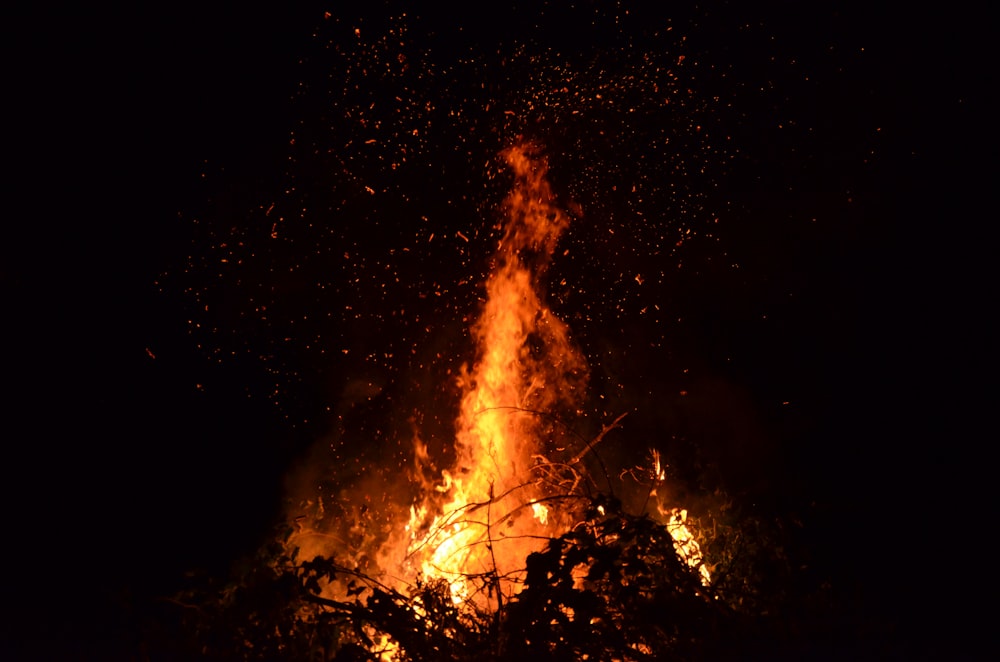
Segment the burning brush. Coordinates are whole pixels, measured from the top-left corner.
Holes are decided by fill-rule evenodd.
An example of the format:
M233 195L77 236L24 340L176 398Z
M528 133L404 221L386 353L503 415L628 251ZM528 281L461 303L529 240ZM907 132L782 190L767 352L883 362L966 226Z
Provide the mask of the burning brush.
M635 611L651 609L674 596L706 609L711 579L685 509L661 504L656 490L667 478L658 453L653 451L647 499L656 505L650 516L625 514L617 501L601 496L584 465L588 456L599 462L595 448L621 417L566 460L549 459L543 446L557 411L574 411L585 391L587 368L566 327L545 304L536 287L570 218L557 205L546 176L546 163L531 146L517 145L503 153L516 181L505 203L506 225L486 287L486 300L473 330L478 350L472 366L463 366L458 381L461 396L455 434L456 457L452 466L420 485L420 498L410 506L407 521L397 520L383 536L361 530L348 545L343 537L328 535L319 521L308 522L286 539L280 561L296 576L304 591L302 619L318 626L334 624L336 659L352 651L368 659L418 659L415 649L429 649L435 659L463 659L489 641L490 655L538 652L543 637L529 633L537 629L565 631L546 644L581 652L595 643L579 632L615 631L639 657L673 638L662 633L629 635ZM418 438L415 456L426 459L427 451ZM298 561L303 549L314 561Z

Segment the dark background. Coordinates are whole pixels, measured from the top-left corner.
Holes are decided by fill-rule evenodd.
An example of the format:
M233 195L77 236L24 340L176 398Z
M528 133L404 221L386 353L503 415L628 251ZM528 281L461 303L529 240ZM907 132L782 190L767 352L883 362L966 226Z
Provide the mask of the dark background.
M7 659L124 659L136 655L138 625L151 599L175 589L184 570L201 567L220 573L265 537L279 510L283 472L323 430L323 422L290 426L287 413L246 397L268 386L252 365L209 361L188 334L189 299L156 283L191 251L191 221L210 199L231 195L237 208L255 189L280 186L302 50L327 7L317 2L265 9L226 3L209 8L175 3L143 9L45 7L7 17L4 44L7 173L0 272L5 324L3 535L5 587L0 654ZM744 261L744 275L694 285L684 299L703 358L738 357L726 378L749 392L786 475L769 477L771 493L821 505L811 511L813 552L856 603L899 624L871 636L907 652L955 635L969 580L948 555L971 532L973 485L990 433L974 432L977 411L987 406L989 390L986 193L995 173L995 130L989 122L986 19L948 6L925 10L831 4L774 3L753 9L725 5L676 11L705 48L766 69L767 57L754 58L760 34L772 35L777 54L799 58L823 83L774 79L790 112L818 127L814 135L795 137L745 122L736 128L744 148L725 186L736 201L734 216L770 218L766 226L733 223L721 234ZM601 35L553 12L533 29L524 8L440 14L485 42L524 31L564 49L594 48ZM803 303L781 304L768 285L775 279L804 284ZM815 231L782 219L801 219L816 208L836 220ZM795 414L772 414L769 404L792 391L801 403ZM292 417L307 418L316 394L305 392ZM746 116L764 119L772 99L760 96ZM743 42L734 27L748 21L763 27ZM758 308L775 322L765 327L750 320ZM808 447L781 445L792 438L809 438Z

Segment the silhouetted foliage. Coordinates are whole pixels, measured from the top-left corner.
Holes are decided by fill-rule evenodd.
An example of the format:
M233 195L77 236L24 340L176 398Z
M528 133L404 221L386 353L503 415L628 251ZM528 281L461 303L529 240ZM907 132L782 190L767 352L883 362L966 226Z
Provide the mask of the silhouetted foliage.
M721 580L706 586L697 571L679 557L667 527L651 518L625 513L615 499L596 496L578 524L526 558L523 585L518 593L498 601L493 593L489 609L472 601L456 603L446 580L418 582L403 594L354 569L322 556L304 561L279 540L265 548L226 585L193 587L177 598L182 617L171 643L176 654L218 660L273 660L341 661L380 660L386 651L399 661L477 660L699 660L738 657L743 640L758 638L767 626L761 593L747 573L757 572L748 554L717 549L732 564L715 566ZM323 589L335 582L347 587L346 597L332 598ZM488 592L494 578L487 574L473 578ZM783 595L775 584L775 595Z
M701 584L699 577L675 552L673 540L666 528L650 519L614 512L590 520L548 543L547 550L528 556L525 589L512 600L505 616L505 650L510 658L564 660L597 659L647 660L660 659L670 652L684 659L702 656L725 627L730 611Z

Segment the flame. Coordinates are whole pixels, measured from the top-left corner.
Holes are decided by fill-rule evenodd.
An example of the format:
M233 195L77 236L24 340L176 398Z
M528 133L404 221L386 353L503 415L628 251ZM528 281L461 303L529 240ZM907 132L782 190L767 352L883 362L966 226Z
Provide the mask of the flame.
M677 507L665 507L658 503L657 511L671 536L675 550L680 558L692 568L697 570L703 585L708 586L711 581L711 573L704 563L704 559L700 546L687 522L688 518L688 509ZM656 485L666 481L666 468L662 464L659 452L654 449L650 451L653 466L651 473L654 483L650 493L650 497L657 496Z
M457 382L461 401L455 423L454 462L431 481L422 480L419 499L409 507L408 518L394 519L396 513L382 513L382 521L392 532L387 536L374 535L356 516L348 532L353 540L347 553L366 572L377 565L377 580L402 592L417 581L446 580L454 602L487 606L492 599L499 604L519 591L524 580L526 558L577 523L572 507L565 507L566 490L553 486L545 457L551 443L552 417L562 411L575 411L585 392L587 363L571 341L567 326L555 316L539 294L539 282L570 219L558 206L546 177L547 163L531 145L517 145L502 153L516 180L504 203L505 229L486 282L484 305L471 331L477 349L473 363L462 366ZM710 578L684 509L666 508L657 501L657 512L672 536L677 553L708 582ZM305 551L325 552L331 541L305 532L288 542ZM658 453L653 450L650 497L667 478ZM428 449L419 437L414 440L414 457L418 467L430 466ZM384 660L394 655L385 647Z
M470 577L492 582L491 588L508 597L517 590L526 556L542 547L560 522L543 502L548 496L536 471L544 415L562 406L572 405L586 376L586 364L569 339L568 329L542 301L535 287L570 219L554 203L554 196L546 179L547 164L527 146L515 146L503 154L517 181L505 204L506 226L486 288L486 302L473 331L479 351L473 366L463 366L458 384L462 394L456 429L456 461L437 487L451 498L428 526L421 526L427 507L413 509L408 529L414 532L407 555L419 560L419 570L425 578L447 578L456 601L468 599L475 589Z
M681 508L676 507L660 511L662 515L667 517L666 527L672 538L676 552L690 567L698 570L703 585L708 586L711 581L710 571L704 563L704 559L700 546L691 530L687 524L688 510Z

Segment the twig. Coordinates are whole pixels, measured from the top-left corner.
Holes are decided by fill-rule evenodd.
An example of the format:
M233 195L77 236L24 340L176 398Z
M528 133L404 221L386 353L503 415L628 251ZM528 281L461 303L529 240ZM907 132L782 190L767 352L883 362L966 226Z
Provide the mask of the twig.
M492 526L491 521L491 507L494 499L493 490L493 484L491 481L489 494L490 498L487 507L487 523L486 521L487 548L490 554L492 569L491 573L494 583L494 589L497 595L497 617L502 616L503 606L502 595L499 577L497 571L497 567L491 530Z
M614 489L606 466L601 458L596 452L595 447L603 441L608 432L616 428L621 420L627 415L626 411L617 417L612 423L604 426L593 442L588 442L584 440L586 447L579 452L569 463L574 464L580 461L588 450L592 453L600 465L608 486L609 494L614 498Z

